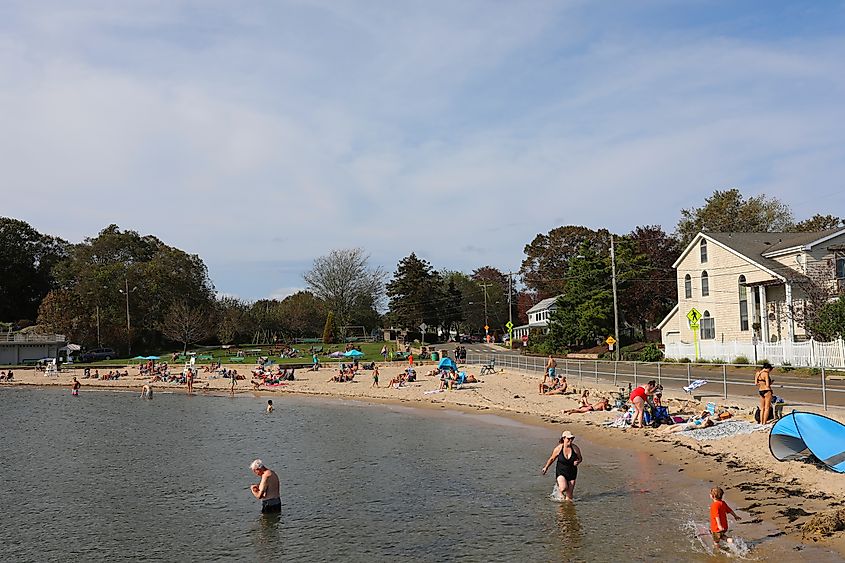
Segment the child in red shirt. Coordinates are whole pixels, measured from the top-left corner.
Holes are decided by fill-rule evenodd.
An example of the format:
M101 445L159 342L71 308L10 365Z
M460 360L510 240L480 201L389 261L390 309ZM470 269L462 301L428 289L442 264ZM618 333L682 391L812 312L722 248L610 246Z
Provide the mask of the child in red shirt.
M715 548L721 548L720 542L726 539L728 543L732 543L732 538L727 538L728 524L727 515L732 514L736 521L742 520L722 499L724 493L722 489L718 487L713 487L710 492L710 497L713 501L710 508L710 528Z

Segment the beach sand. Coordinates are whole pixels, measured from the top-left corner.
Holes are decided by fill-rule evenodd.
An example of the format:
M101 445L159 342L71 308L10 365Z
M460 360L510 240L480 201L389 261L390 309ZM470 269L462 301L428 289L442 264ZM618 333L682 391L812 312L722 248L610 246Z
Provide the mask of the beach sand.
M380 388L372 388L372 371L361 371L353 383L328 382L335 370L327 367L318 371L296 370L297 380L281 386L254 391L249 379L237 381L236 394L273 397L290 393L375 402L401 402L429 408L456 408L511 416L530 423L550 425L559 430L566 428L599 444L649 453L661 463L673 465L692 476L722 487L734 498L743 499L735 508L748 513L753 521L770 522L785 534L807 543L818 542L845 555L845 532L824 535L804 533L804 527L812 516L845 507L845 477L800 461L777 462L768 450L768 431L760 431L714 441L698 441L686 435L664 433L657 429L620 429L603 427L601 423L619 416L617 412L595 412L571 415L561 415L561 410L577 407L578 394L544 396L538 393L539 374L504 371L480 377L475 366L468 366L467 372L476 374L483 382L465 385L461 389L427 394L439 387L439 378L421 375L434 368L434 364L415 366L420 380L399 389L384 386L407 365L380 364ZM130 377L114 381L81 379L82 370L64 370L55 378L33 370L15 370L15 385L68 386L75 375L82 384L82 393L93 388L140 389L149 379L138 375L138 368L129 366ZM209 378L210 374L201 372L194 386L195 395L229 393L231 381L225 378ZM664 391L664 402L669 404L671 414L700 412L705 405L687 396ZM752 420L750 415L756 401L707 398L734 413L734 419ZM619 388L570 377L569 385L579 393L584 389L591 390L591 400ZM155 391L187 392L184 386L156 382ZM823 414L843 421L843 412L830 411ZM249 376L249 367L234 365L229 367Z

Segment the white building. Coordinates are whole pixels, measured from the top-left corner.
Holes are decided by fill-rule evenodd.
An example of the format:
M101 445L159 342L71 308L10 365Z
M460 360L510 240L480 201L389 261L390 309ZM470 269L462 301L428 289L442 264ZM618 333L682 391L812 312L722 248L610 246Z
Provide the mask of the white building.
M520 339L524 336L528 336L531 329L540 329L544 334L548 332L548 327L552 314L557 308L556 302L559 296L541 300L527 311L528 320L528 324L519 326L513 328L514 339Z

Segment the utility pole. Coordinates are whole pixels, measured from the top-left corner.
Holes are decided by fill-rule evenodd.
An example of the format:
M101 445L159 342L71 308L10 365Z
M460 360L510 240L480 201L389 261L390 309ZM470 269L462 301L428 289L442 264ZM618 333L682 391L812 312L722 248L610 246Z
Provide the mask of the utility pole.
M127 328L128 348L128 356L131 357L131 331L130 320L129 297L128 278L125 274L125 287L126 309Z
M610 245L612 268L612 286L614 310L614 337L616 341L615 345L614 356L617 361L619 360L619 349L621 346L619 340L618 312L617 295L616 266L614 240L614 237L611 233L610 241Z
M485 342L489 342L489 327L488 308L487 304L488 298L487 288L493 285L488 283L486 284L478 284L482 287L484 294L484 300L485 322Z
M513 272L508 272L509 279L508 288L508 295L509 317L509 327L512 327L512 292ZM513 333L512 328L509 331L509 348L513 350Z

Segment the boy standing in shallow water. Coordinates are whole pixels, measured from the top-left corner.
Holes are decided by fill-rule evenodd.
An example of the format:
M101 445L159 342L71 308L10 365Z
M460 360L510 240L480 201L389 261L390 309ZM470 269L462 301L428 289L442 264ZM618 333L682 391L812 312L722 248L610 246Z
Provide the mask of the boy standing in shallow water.
M721 541L726 539L728 543L732 543L732 538L727 538L728 524L727 515L730 514L738 521L742 519L722 500L724 492L720 487L713 487L710 492L710 498L713 501L710 508L710 528L715 547L721 549Z

